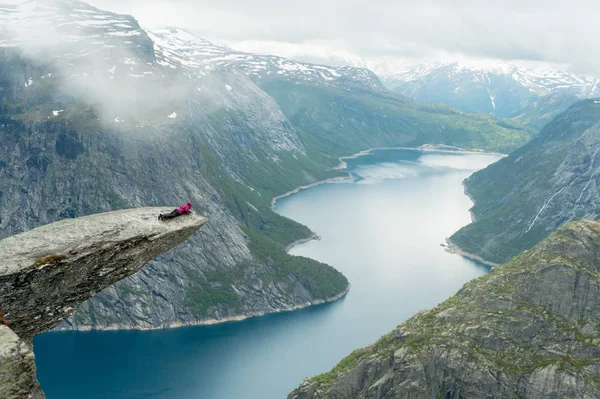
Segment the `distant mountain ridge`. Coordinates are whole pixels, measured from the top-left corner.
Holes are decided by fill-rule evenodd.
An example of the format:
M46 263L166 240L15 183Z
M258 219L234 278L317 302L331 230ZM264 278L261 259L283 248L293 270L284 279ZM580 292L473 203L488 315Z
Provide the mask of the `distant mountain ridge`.
M257 79L267 79L271 78L284 79L292 82L331 86L353 85L375 90L383 88L377 76L367 69L348 66L334 67L301 62L278 56L256 54L237 51L227 47L216 45L189 32L176 28L167 28L156 30L151 30L150 35L157 44L174 53L185 54L192 63L200 63L209 68L243 69L247 75Z
M546 95L557 92L569 92L584 97L596 96L600 91L600 80L596 77L571 73L556 66L539 63L514 63L502 61L458 62L435 62L423 63L401 70L381 74L382 78L393 86L394 82L403 83L421 80L429 76L444 76L448 78L457 78L463 75L471 76L476 82L489 84L492 76L504 76L508 77L531 92L540 95ZM375 70L379 69L375 66Z
M433 60L405 59L393 57L363 58L354 54L319 46L283 45L266 44L262 46L258 43L244 42L238 46L254 51L267 51L271 48L290 58L337 66L349 66L368 69L374 72L385 86L420 103L443 103L465 112L475 112L492 114L498 117L513 118L539 130L555 116L579 100L600 96L600 79L595 76L570 72L568 66L539 62L465 59Z

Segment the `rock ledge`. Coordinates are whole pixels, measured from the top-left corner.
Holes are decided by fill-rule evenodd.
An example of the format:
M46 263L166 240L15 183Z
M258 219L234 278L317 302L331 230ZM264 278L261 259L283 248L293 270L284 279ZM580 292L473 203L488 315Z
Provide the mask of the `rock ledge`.
M208 220L194 213L163 222L157 220L158 213L172 210L174 208L142 208L105 213L60 221L0 241L0 310L9 322L10 328L0 323L0 395L3 399L44 398L36 379L32 342L35 335L52 329L75 312L80 304L105 288L138 271L149 261L186 240Z

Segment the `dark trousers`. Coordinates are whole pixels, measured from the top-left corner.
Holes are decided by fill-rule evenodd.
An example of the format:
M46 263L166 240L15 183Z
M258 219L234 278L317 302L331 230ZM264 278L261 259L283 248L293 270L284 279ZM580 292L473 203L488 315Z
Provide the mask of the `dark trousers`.
M174 218L180 216L180 215L176 209L171 212L171 213L163 215L162 216L163 219L169 219Z

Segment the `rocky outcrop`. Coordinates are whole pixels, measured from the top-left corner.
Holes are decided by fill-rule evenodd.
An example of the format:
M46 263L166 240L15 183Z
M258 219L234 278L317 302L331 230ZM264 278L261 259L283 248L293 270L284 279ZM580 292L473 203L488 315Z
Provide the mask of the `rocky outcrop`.
M287 399L307 399L478 398L600 398L600 223L586 220L568 224L532 249L486 275L467 284L454 296L435 308L421 312L369 347L355 351L328 373L307 380Z
M74 313L82 303L110 285L138 271L149 261L183 242L207 222L206 218L194 213L163 222L158 221L157 215L173 208L143 208L112 212L65 220L44 226L0 241L0 309L3 314L0 324L0 396L4 399L43 398L35 374L35 366L32 344L34 335L50 330Z
M7 399L41 399L44 397L36 377L36 369L34 356L32 348L18 337L9 327L0 324L0 397Z
M14 330L21 338L29 340L35 335L53 328L76 311L80 304L108 286L136 272L150 260L186 240L206 222L205 218L196 214L187 215L164 222L157 221L157 215L173 208L142 208L100 214L74 219L68 219L41 227L0 241L0 307Z
M0 308L9 322L12 330L25 340L31 340L35 335L52 329L75 312L83 302L109 286L137 272L149 261L186 240L208 220L194 213L163 222L158 220L157 216L174 208L142 208L118 211L59 221L0 241Z

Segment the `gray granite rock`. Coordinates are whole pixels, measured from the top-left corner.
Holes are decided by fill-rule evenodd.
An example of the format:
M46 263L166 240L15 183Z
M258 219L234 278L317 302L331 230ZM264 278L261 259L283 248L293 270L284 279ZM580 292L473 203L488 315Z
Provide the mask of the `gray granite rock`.
M149 261L186 240L208 220L195 212L165 221L158 221L157 216L174 208L166 208L144 208L118 211L59 221L0 241L0 308L11 324L11 328L23 339L30 340L37 334L52 329L75 312L83 302L109 286L137 272Z
M36 378L36 371L34 355L30 346L24 342L8 327L0 324L0 397L4 399L42 399L44 396L40 389L39 383Z
M56 222L0 241L0 308L4 316L0 323L0 399L40 399L44 397L36 378L36 371L32 343L35 335L52 329L75 312L82 303L110 285L138 271L149 261L183 242L207 222L206 218L194 213L188 214L166 221L159 221L156 216L173 208L140 208L99 214Z

